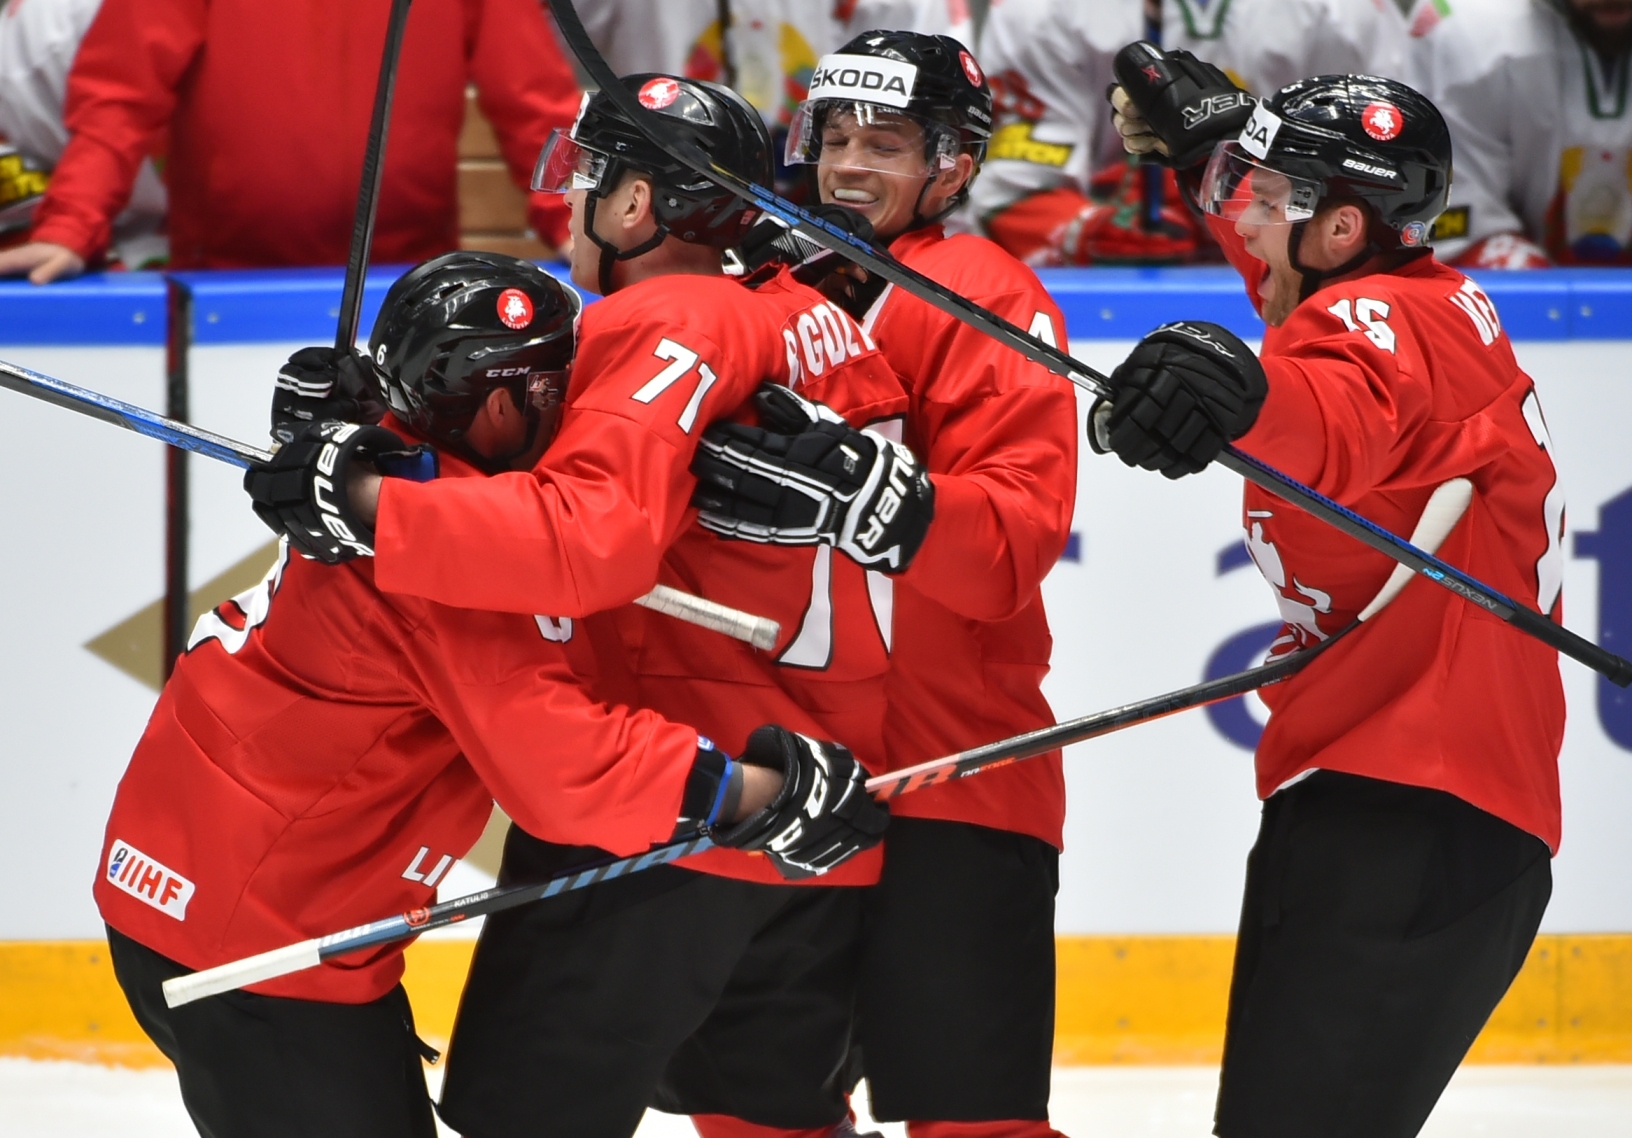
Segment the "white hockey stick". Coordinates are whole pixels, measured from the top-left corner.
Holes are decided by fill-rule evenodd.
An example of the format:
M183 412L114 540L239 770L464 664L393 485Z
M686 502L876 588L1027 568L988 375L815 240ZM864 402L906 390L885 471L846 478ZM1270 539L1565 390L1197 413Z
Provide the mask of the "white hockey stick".
M134 405L16 365L0 361L0 387L136 432L173 446L242 468L271 460L271 452L167 418ZM781 630L777 622L660 585L634 602L669 616L730 636L765 650L773 648Z
M633 602L651 610L671 616L749 643L755 647L768 651L775 647L780 631L779 623L771 619L753 615L661 584Z

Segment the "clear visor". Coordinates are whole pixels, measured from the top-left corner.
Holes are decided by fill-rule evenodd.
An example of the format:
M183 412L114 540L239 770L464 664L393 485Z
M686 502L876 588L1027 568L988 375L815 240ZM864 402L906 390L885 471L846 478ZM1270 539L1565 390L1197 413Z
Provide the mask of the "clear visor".
M1201 203L1204 211L1228 221L1260 226L1285 225L1307 220L1313 216L1321 196L1321 184L1280 173L1259 163L1236 141L1227 141L1216 147L1204 174L1201 192Z
M826 99L802 102L790 127L784 158L785 165L815 164L918 177L953 168L960 147L956 133L945 126L909 113L878 104Z
M607 165L607 155L583 147L565 131L558 128L552 132L536 163L530 188L537 193L564 193L576 190L593 190L599 188Z

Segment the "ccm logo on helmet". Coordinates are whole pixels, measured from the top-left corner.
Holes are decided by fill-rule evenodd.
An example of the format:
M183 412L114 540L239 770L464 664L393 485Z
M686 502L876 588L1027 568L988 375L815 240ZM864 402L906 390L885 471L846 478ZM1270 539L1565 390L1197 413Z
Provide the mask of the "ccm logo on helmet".
M918 68L914 65L883 58L836 53L822 57L812 75L808 90L808 99L845 99L882 104L904 109L909 106Z

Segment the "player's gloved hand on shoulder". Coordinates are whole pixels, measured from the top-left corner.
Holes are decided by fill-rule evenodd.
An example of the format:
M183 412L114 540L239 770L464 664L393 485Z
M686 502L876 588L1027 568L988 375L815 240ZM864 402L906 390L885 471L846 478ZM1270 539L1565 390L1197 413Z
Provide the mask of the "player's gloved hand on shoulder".
M1109 378L1112 396L1098 398L1090 409L1088 431L1090 446L1098 453L1115 453L1126 465L1159 471L1171 480L1201 471L1233 440L1246 433L1254 423L1268 393L1267 377L1257 357L1238 337L1219 325L1205 322L1179 322L1162 326L1143 339Z
M1112 61L1117 83L1109 93L1115 125L1128 152L1150 156L1181 171L1206 162L1218 142L1237 136L1249 117L1255 100L1218 68L1183 50L1165 51L1143 40L1122 48Z
M865 788L867 773L846 747L836 743L821 741L769 724L753 732L738 762L780 770L785 777L781 790L768 805L732 827L715 827L714 842L728 848L764 851L785 879L796 880L824 874L855 854L879 844L890 819L886 806L874 800Z
M387 409L380 399L371 361L361 351L315 346L301 349L292 354L280 370L275 383L271 409L272 436L280 443L288 443L300 428L314 422L333 420L370 425L377 424Z
M699 481L691 503L702 511L700 525L724 536L763 543L787 545L830 544L861 564L891 574L905 571L923 541L933 515L934 487L923 464L910 449L871 430L857 430L824 404L808 400L779 384L763 384L755 397L763 427L727 422L714 423L704 433L690 468Z
M256 515L276 533L287 537L298 552L328 564L337 564L357 556L373 556L373 510L354 502L360 475L384 472L422 482L436 476L436 456L429 447L411 446L389 429L325 419L302 427L265 463L251 465L243 481Z

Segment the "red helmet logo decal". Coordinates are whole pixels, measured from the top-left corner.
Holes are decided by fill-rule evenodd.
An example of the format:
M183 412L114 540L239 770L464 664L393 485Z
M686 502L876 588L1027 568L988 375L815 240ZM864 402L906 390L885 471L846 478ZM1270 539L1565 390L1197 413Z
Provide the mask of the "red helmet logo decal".
M1368 104L1360 118L1363 128L1369 136L1379 141L1390 141L1399 135L1404 125L1403 116L1398 108L1390 102L1378 101Z
M972 55L967 50L960 50L959 55L961 64L968 80L972 86L980 87L984 80L984 76L978 64Z
M650 80L642 86L638 93L638 99L643 106L649 109L658 110L669 106L678 98L681 90L679 83L674 79L666 77L658 77Z
M497 302L497 312L500 319L507 327L518 330L526 327L532 322L534 315L533 305L528 295L519 289L509 288L500 293Z

